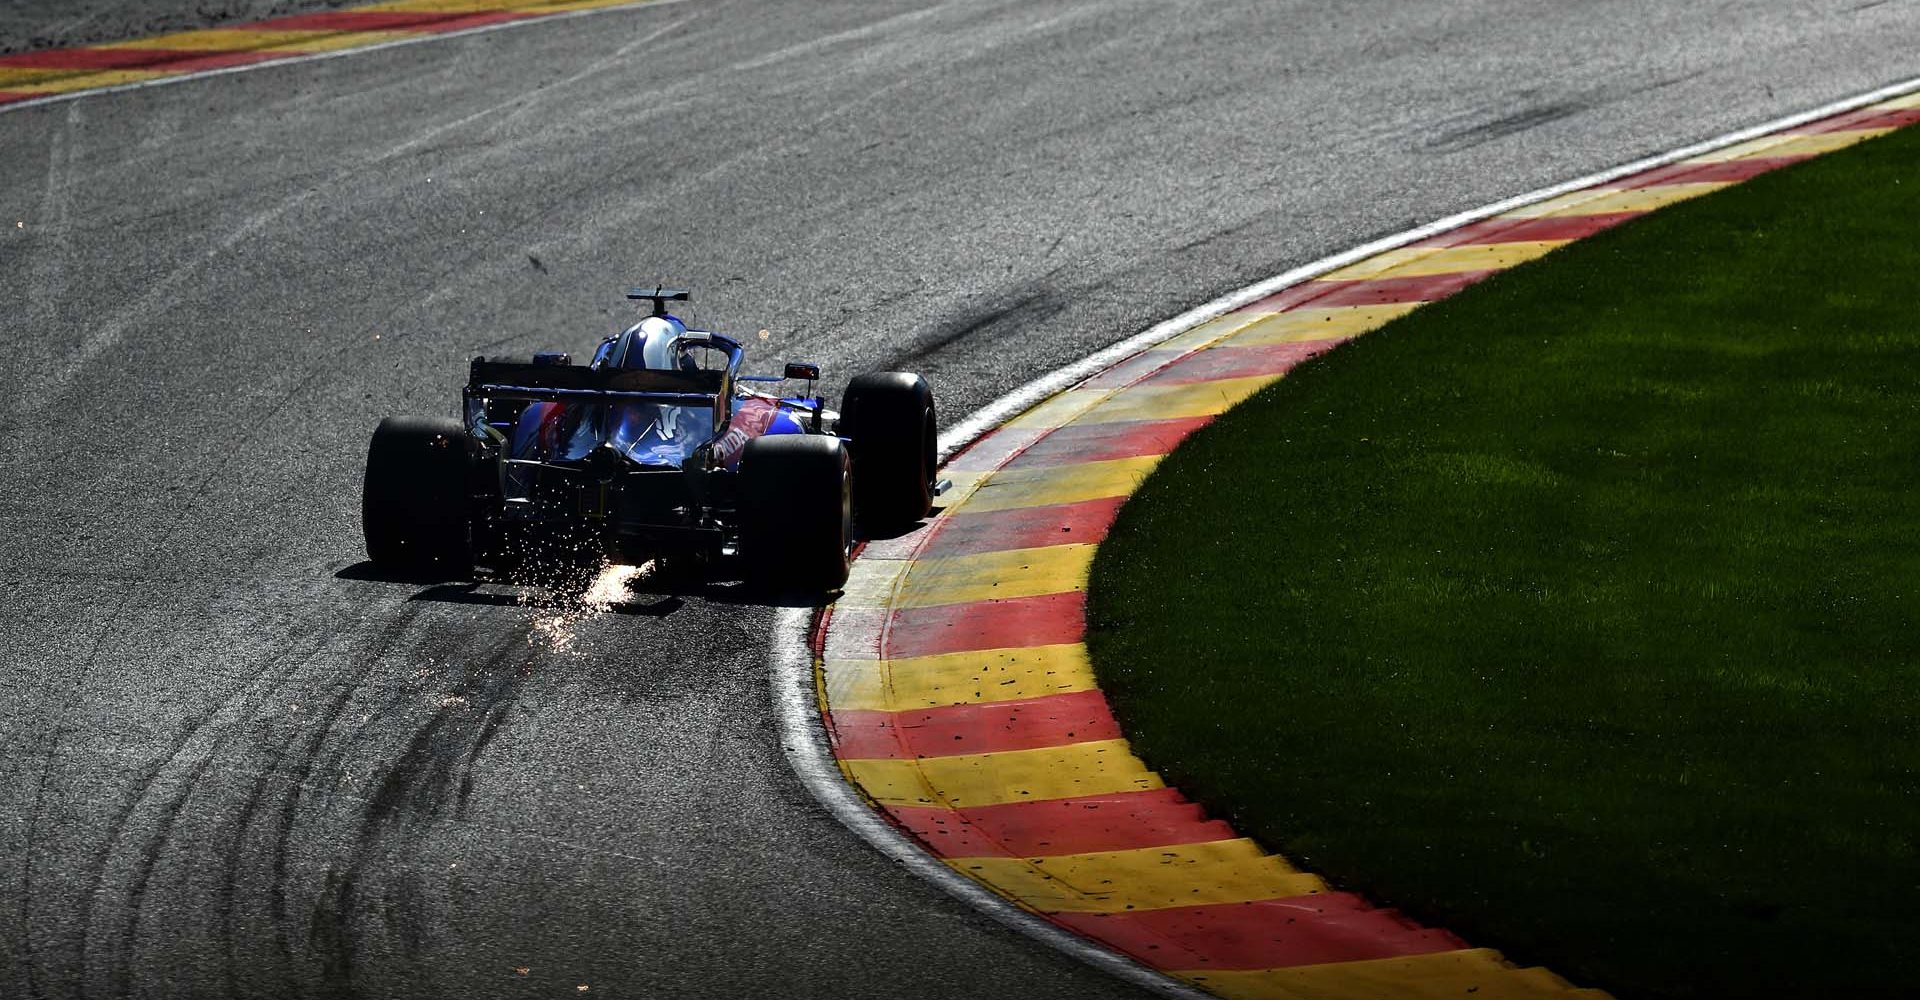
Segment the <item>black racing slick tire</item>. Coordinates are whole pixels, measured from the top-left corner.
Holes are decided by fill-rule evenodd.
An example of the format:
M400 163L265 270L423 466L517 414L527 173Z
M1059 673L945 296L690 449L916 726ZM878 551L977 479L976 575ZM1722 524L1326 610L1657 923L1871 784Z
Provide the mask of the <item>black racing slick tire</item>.
M471 534L472 503L471 494L474 444L459 421L443 418L389 417L376 427L369 448L362 495L362 519L368 557L381 570L414 576L448 578L470 574L473 562Z
M933 500L937 449L937 426L932 391L924 378L913 373L890 372L865 374L852 379L843 397L839 429L851 442L855 512L864 532L887 531L908 526L929 514Z
M839 589L847 580L851 542L850 454L836 437L806 434L785 434L755 438L745 446L740 465L739 502L741 517L740 550L749 583L762 589L818 595Z

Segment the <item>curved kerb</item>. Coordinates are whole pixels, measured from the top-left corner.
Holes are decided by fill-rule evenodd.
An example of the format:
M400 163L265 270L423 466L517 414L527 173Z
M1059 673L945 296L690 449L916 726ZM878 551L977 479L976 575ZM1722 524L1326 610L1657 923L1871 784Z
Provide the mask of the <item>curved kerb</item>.
M254 70L268 66L314 61L523 26L538 21L592 16L640 6L662 6L679 0L390 0L367 5L77 47L0 54L0 114L96 94L141 89Z
M1018 392L972 417L943 442L951 486L935 516L913 533L865 546L842 597L823 613L788 612L775 654L776 690L790 759L817 797L870 842L1000 919L1065 951L1163 994L1192 995L1196 987L1226 998L1547 997L1602 996L1410 920L1328 885L1203 814L1132 754L1097 685L1084 650L1084 598L1092 556L1122 502L1183 437L1311 357L1509 267L1636 216L1920 121L1919 79L1436 223L1272 279L1196 310Z

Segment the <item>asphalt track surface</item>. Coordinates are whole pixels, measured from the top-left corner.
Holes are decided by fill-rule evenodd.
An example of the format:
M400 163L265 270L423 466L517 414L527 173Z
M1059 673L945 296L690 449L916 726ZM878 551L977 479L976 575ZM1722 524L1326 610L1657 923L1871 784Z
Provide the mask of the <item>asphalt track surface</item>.
M361 563L357 492L367 433L382 414L449 412L469 356L586 347L628 319L623 284L658 277L697 288L696 320L770 338L758 358L819 360L840 384L860 370L909 367L931 376L949 422L1031 378L1239 285L1414 223L1912 75L1920 11L1905 3L1151 3L784 4L692 0L0 114L1 438L13 472L0 496L0 996L345 996L674 995L1104 996L1127 989L1015 936L895 868L819 809L784 765L771 716L766 647L775 610L739 603L730 587L634 597L625 614L520 604L508 588L431 587L368 578Z

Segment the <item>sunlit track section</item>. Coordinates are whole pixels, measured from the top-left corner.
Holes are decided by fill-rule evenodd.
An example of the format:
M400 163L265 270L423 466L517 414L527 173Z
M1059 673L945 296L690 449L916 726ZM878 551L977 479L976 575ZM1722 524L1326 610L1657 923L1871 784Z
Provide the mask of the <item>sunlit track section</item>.
M1175 978L1227 998L1600 997L1540 968L1527 968L1329 886L1205 815L1132 753L1093 676L1085 648L1085 593L1092 556L1125 499L1180 440L1309 358L1494 274L1642 214L1920 121L1920 98L1909 95L1518 207L1335 269L1230 311L1130 356L1001 424L956 455L945 469L953 484L936 515L911 535L868 544L843 595L816 630L816 682L840 771L875 809L946 865L1033 914Z
M0 55L0 106L287 60L391 44L567 14L641 5L658 0L398 0L349 9L290 16L214 29L195 30L91 46Z

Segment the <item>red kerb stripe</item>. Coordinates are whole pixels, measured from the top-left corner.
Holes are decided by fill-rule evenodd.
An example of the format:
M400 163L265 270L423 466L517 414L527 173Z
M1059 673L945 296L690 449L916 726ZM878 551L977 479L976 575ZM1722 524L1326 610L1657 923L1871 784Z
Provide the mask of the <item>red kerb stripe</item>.
M199 53L178 53L183 57L150 68L175 73L188 73L269 62L288 58L298 53L290 52L252 51L240 51Z
M1273 312L1299 308L1395 304L1431 301L1446 297L1497 272L1493 269L1443 274L1342 281L1307 281L1242 308L1241 312Z
M1085 633L1084 592L1074 591L1040 596L896 610L884 635L885 657L896 658L976 650L1081 642Z
M437 23L467 17L467 13L433 12L386 12L345 10L290 16L245 24L237 27L259 30L393 31L425 29Z
M1132 384L1174 360L1174 352L1147 350L1133 356L1091 377L1080 385L1085 389L1116 389Z
M1461 949L1468 945L1447 931L1422 927L1391 910L1373 908L1356 895L1335 892L1283 899L1113 913L1055 913L1049 918L1066 928L1104 942L1154 967L1170 970L1242 970L1370 960Z
M1330 341L1308 341L1239 348L1226 348L1202 351L1183 359L1145 380L1146 385L1189 384L1233 378L1283 374L1305 360L1331 349L1335 343Z
M84 48L80 49L58 49L0 55L0 67L10 68L94 70L138 68L158 61L165 61L187 57L190 53L162 50Z
M1630 176L1613 185L1622 188L1641 188L1671 184L1744 181L1779 168L1811 158L1805 155L1778 157L1758 157L1702 163L1675 163Z
M996 469L1015 454L1046 435L1048 429L1040 426L1003 426L974 442L947 463L946 468L967 471Z
M1496 217L1479 221L1419 242L1412 245L1442 247L1514 242L1569 240L1582 238L1615 226L1643 214L1638 211L1584 216L1554 217L1529 219Z
M121 70L146 70L173 73L181 73L223 68L287 58L293 53L250 50L218 52L175 50L63 50L57 54L79 56L84 53L98 53L101 58L74 58L66 65L29 67L34 68L84 68L90 71ZM51 53L31 53L28 55L45 55Z
M934 523L918 558L962 555L1074 543L1095 543L1103 539L1125 497L1111 497L1079 502L976 513L962 512Z
M507 10L464 15L422 25L417 29L425 32L438 33L454 31L494 24L539 18L550 15L541 11L515 11Z
M1168 453L1191 433L1212 420L1211 415L1189 418L1097 424L1073 424L1057 429L1008 462L1007 468L1049 467L1096 461L1103 461ZM1231 352L1210 351L1206 354L1223 354Z
M1021 750L1119 738L1123 736L1100 691L1082 691L1026 700L980 705L969 704L900 712L844 710L831 713L836 755L844 759L913 758Z
M1898 109L1885 109L1866 108L1845 113L1792 129L1791 134L1816 134L1843 131L1905 127L1920 122L1920 108Z
M1132 849L1232 839L1237 834L1223 821L1206 819L1200 807L1185 800L1176 789L1166 788L1099 796L1014 803L954 810L915 806L886 806L895 820L940 856L952 858L996 856L1029 857Z

